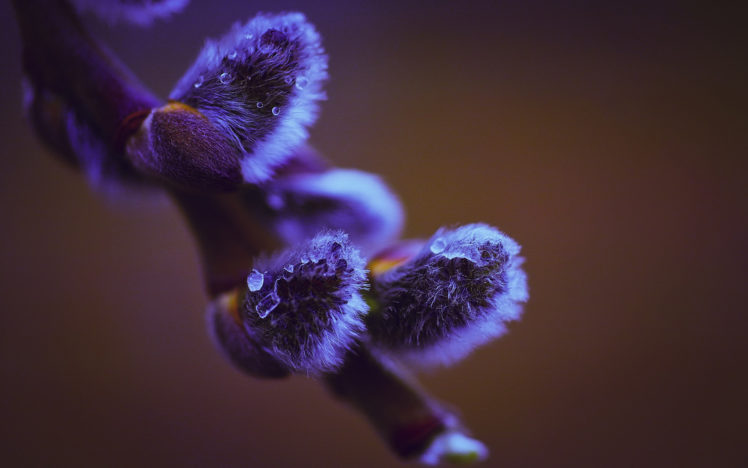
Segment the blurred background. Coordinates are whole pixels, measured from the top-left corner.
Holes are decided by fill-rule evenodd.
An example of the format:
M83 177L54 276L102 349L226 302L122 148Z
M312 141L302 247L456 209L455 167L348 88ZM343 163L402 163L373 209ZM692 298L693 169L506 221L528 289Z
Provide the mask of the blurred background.
M532 295L523 317L504 338L481 349L458 366L422 377L434 395L458 407L472 432L493 451L485 466L516 467L747 466L746 384L747 174L748 165L747 62L739 45L746 26L736 10L645 2L466 2L363 1L333 2L195 0L182 14L149 29L101 24L88 16L86 24L162 97L193 61L205 37L218 37L236 20L245 20L258 11L302 10L319 29L330 56L329 99L312 134L311 143L340 166L379 172L401 196L408 213L406 236L428 236L441 225L482 221L498 226L523 244ZM0 225L0 445L3 466L168 466L191 467L400 466L362 417L330 397L317 382L299 376L278 383L250 379L231 368L213 348L202 323L205 302L195 247L178 213L168 202L108 201L90 190L82 177L49 156L21 116L20 40L10 4L0 3L1 122Z

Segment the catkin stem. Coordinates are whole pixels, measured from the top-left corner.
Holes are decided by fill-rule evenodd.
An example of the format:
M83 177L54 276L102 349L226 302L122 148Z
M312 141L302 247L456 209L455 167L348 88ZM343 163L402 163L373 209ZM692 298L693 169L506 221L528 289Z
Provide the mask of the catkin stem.
M454 426L457 422L457 418L415 385L415 383L398 370L385 366L362 345L350 352L343 367L336 373L326 375L323 379L333 394L352 405L364 414L380 435L400 457L407 458L418 456L426 450L435 436Z
M259 191L251 188L225 194L215 194L195 193L183 190L172 189L170 193L189 225L197 241L202 261L206 292L213 297L242 285L245 281L255 259L261 252L273 251L281 247L280 241L258 219L263 215L259 212L261 204Z

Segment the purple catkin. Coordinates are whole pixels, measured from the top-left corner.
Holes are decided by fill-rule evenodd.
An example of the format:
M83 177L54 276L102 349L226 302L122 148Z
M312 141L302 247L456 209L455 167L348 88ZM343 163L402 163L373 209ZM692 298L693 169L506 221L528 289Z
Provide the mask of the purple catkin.
M260 14L243 25L235 24L229 32L218 41L208 41L193 65L180 80L169 97L193 107L204 115L229 139L240 155L242 175L249 183L261 183L270 179L278 167L284 164L293 150L307 139L309 126L316 120L319 101L326 98L321 85L327 77L327 58L321 45L319 34L300 12L274 15Z
M379 349L399 358L416 367L429 367L435 364L448 364L463 358L476 347L504 333L506 322L518 319L528 296L525 273L521 268L520 246L513 240L496 229L484 224L471 224L452 230L442 228L425 244L419 253L403 264L374 278L372 282L372 294L380 306L367 317L367 327L373 343Z
M362 251L366 255L397 238L401 231L404 215L400 201L379 177L362 171L346 169L332 169L321 173L300 174L277 179L268 190L267 202L271 210L271 223L278 234L288 245L300 242L324 228L344 230Z
M181 11L189 2L188 0L76 0L71 0L71 2L79 12L90 11L109 23L116 23L120 21L145 26L150 25L155 19L166 18Z
M363 318L368 308L360 292L367 287L365 264L357 249L351 245L346 234L338 231L321 233L296 247L257 261L249 277L240 312L240 316L251 339L270 355L293 371L315 375L334 370L342 364L344 355L364 331Z

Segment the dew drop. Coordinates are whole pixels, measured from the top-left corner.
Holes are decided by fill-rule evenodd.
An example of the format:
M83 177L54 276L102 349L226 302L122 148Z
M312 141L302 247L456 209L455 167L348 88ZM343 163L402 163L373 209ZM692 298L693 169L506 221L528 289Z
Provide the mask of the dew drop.
M431 252L435 254L439 254L443 252L445 250L446 244L445 240L442 238L436 238L438 239L434 240L430 247Z
M280 114L280 108L276 106L272 108L272 114L276 116Z
M237 51L233 50L228 56L228 57L230 60L234 60L236 59L238 55Z
M254 292L258 291L262 288L264 281L264 275L260 272L255 269L254 268L247 278L247 284L250 292Z
M245 37L246 40L252 40L254 37L254 35L250 33L246 33L244 37Z
M228 72L223 72L219 77L219 81L223 84L227 84L231 82L232 78L231 74L227 73Z
M304 89L308 84L309 80L305 77L301 76L296 79L295 87L300 90Z
M258 101L256 104L256 107L259 109L263 108L264 104L262 102Z
M204 78L203 75L200 75L197 80L194 84L194 88L198 88L201 87L204 82Z
M276 292L271 292L258 302L255 308L260 318L264 319L271 312L278 306L280 302L280 298L274 293Z
M293 273L294 269L293 263L288 265L283 269L289 273Z

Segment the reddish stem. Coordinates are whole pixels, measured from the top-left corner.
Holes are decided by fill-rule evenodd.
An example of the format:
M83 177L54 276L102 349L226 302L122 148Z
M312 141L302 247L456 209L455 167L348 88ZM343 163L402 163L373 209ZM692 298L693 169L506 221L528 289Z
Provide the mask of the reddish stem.
M420 455L428 448L434 437L454 425L458 420L439 403L427 395L398 370L385 366L370 353L363 345L349 353L344 365L337 373L325 375L325 382L335 395L351 404L364 414L395 453L404 458L408 458Z
M283 247L277 237L266 227L266 223L258 222L262 215L260 211L263 203L258 190L250 188L226 194L205 194L173 189L170 193L188 222L197 241L202 259L205 286L209 296L214 297L244 284L255 258L262 252L272 251Z

